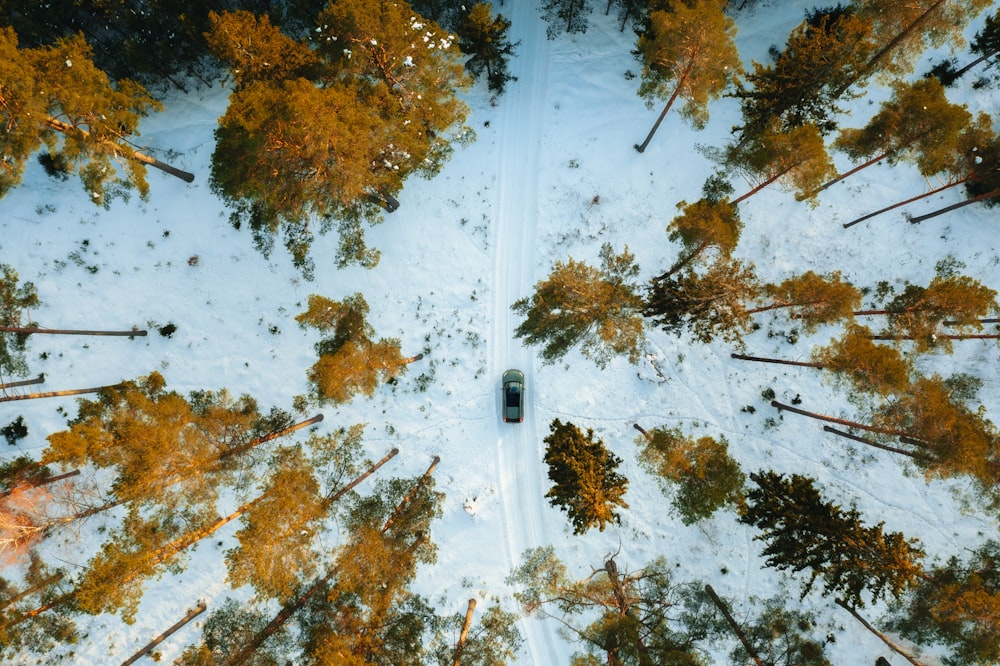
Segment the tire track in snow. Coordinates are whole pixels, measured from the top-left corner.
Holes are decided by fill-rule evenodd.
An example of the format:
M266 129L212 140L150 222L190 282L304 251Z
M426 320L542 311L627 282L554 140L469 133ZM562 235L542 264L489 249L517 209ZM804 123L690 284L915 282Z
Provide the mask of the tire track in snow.
M544 25L534 3L520 0L495 8L511 20L510 41L520 43L510 63L510 73L515 77L498 103L497 197L492 224L491 376L496 377L497 395L495 402L497 430L495 452L508 562L511 568L519 563L525 549L549 544L543 524L545 490L542 475L541 439L533 407L534 354L512 335L518 322L509 308L517 299L529 295L533 287L538 210L537 180L548 71L549 50ZM556 644L552 622L526 618L521 625L530 664L556 664L568 661ZM499 378L508 367L525 371L526 410L523 424L503 424L500 413Z

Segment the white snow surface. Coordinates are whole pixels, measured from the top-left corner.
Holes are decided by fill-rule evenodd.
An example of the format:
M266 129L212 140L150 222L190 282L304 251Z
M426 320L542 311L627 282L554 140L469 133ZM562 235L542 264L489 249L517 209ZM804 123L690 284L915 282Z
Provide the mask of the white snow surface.
M366 422L366 451L375 460L397 445L402 452L378 475L417 476L437 454L436 487L446 494L442 516L432 527L438 562L421 570L415 587L445 613L462 612L469 598L516 608L506 578L526 548L552 544L575 575L584 576L615 552L621 569L635 570L659 555L676 565L676 579L710 583L746 617L754 600L782 594L796 608L801 578L762 567L761 542L728 511L685 528L657 481L637 465L633 425L680 427L690 433L725 437L746 472L766 469L812 476L827 497L859 509L866 520L919 539L931 563L997 537L997 520L967 501L968 483L928 482L904 460L824 433L819 422L776 412L760 394L770 387L784 403L800 395L803 408L849 418L857 414L844 392L816 370L737 361L726 343L703 345L649 328L646 354L637 366L617 358L603 372L576 351L550 365L512 334L520 320L509 307L569 256L595 265L602 243L630 247L646 280L669 266L679 252L664 231L681 200L695 201L714 165L697 148L724 145L739 117L732 98L715 102L707 129L695 132L672 111L643 155L634 151L658 114L638 99L633 34L596 8L587 33L548 41L534 1L495 6L512 20L511 41L520 40L507 93L493 101L482 83L466 95L477 140L456 154L433 180L410 179L399 198L403 206L366 234L383 255L375 269L334 267L335 235L317 237L315 281L304 281L280 246L266 259L252 247L250 234L230 227L227 210L207 186L214 128L229 94L220 85L167 98L165 111L142 121L142 141L158 156L197 175L190 185L151 169L151 198L95 208L76 180L56 182L33 160L22 185L0 202L0 259L36 285L43 304L32 317L47 328L149 328L145 339L32 336L29 345L30 370L47 375L42 391L97 386L160 371L174 391L225 388L286 409L308 390L305 371L314 361L316 336L293 321L313 292L336 300L363 292L377 337L398 337L404 353L430 352L395 384L345 406L324 408L321 431ZM994 211L977 204L913 227L896 211L844 230L842 222L931 188L912 166L873 166L824 192L815 208L774 186L741 205L745 227L737 255L754 262L762 280L777 281L801 272L839 270L857 285L928 283L938 262L950 256L964 264L963 272L1000 288L1000 232ZM191 553L186 571L150 582L134 625L113 616L79 619L82 640L62 663L118 664L204 599L210 612L228 596L246 598L250 591L228 589L222 555L239 526L233 522ZM620 525L574 537L566 516L548 504L542 440L555 417L590 429L624 460L620 471L631 480ZM816 590L802 602L837 639L827 650L837 665L905 662ZM745 62L766 59L768 45L780 44L813 2L766 2L737 14L740 50ZM71 397L8 403L0 410L0 425L24 415L30 435L3 455L41 455L48 434L64 429L76 403ZM981 397L990 415L997 414L996 341L956 342L954 354L920 358L923 371L972 372L985 380ZM577 647L552 622L529 618L519 622L525 640L516 664L565 665ZM747 353L801 360L838 333L834 327L789 344L781 334L795 327L789 320L761 318L762 328L747 338ZM46 556L73 571L85 565L98 543L91 522L83 534L62 533L45 544ZM524 424L504 424L500 418L499 377L509 366L525 370L528 403ZM952 100L995 113L997 95L971 89L975 71L948 91ZM199 637L203 616L157 647L167 664ZM888 93L873 84L840 126L862 126ZM961 200L957 188L904 209L921 213ZM731 644L718 644L710 653L720 665ZM169 322L178 328L169 340L155 330ZM871 604L864 613L876 622L884 606ZM733 175L737 196L749 186ZM965 33L974 35L982 16Z

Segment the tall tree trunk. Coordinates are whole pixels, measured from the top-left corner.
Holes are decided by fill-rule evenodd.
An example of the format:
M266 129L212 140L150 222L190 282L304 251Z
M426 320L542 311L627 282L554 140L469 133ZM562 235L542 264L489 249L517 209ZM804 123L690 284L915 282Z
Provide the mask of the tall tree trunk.
M1000 51L995 50L977 58L952 74L956 79L961 77L971 69L984 61L1000 52Z
M6 599L0 605L0 609L5 608L55 582L57 582L65 575L61 572L58 572L45 578L37 584L26 589Z
M27 380L23 380L0 384L0 390L24 386L33 385L44 383L45 374L43 373L36 378Z
M633 424L634 429L641 433L648 442L652 442L652 436L643 428L637 424Z
M868 160L861 164L843 173L812 191L806 198L809 198L856 173L884 159L896 151L886 152Z
M825 369L824 365L814 362L804 362L770 358L744 355L743 354L731 353L731 358L750 361L805 367L820 369Z
M176 177L188 183L194 182L194 175L164 163L152 157L138 151L134 151L113 141L105 140L100 143L109 148L117 155L151 166ZM52 117L48 117L45 121L48 126L62 133L78 133L86 138L90 133L86 131Z
M620 615L624 617L632 617L632 604L625 593L617 567L613 558L609 558L605 563L605 571L608 576ZM640 666L654 666L647 647L642 639L641 631L637 630L635 634L635 646Z
M812 412L788 405L772 400L770 404L780 411L787 411L820 420L877 433L898 436L906 436L907 433L895 430L868 425L821 414Z
M867 629L885 643L888 647L902 656L915 666L927 666L909 654L901 648L887 636L876 629L869 623L854 609L848 605L840 598L835 598L835 603L845 609Z
M848 228L861 222L895 209L959 185L967 181L970 177L966 176L960 180L950 183L927 192L878 210L856 219L842 225L844 228Z
M656 281L665 280L677 272L696 258L709 247L711 241L705 240L697 248L681 259L674 263L674 265L666 272L654 278Z
M30 479L25 486L13 487L12 489L0 492L0 499L10 495L15 491L22 487L26 487L33 488L42 486L64 480L68 478L74 477L80 474L80 470L72 470L72 471L38 480Z
M29 394L13 396L6 396L0 397L0 402L4 402L66 396L95 393L108 388L114 388L121 385L111 385L89 388L57 391Z
M434 456L431 464L410 491L397 506L394 511L389 517L383 527L381 532L385 533L413 497L430 477L440 461L440 456Z
M315 582L303 595L286 603L275 617L242 648L224 659L221 666L231 666L246 662L253 654L267 639L281 628L287 620L305 605L309 599L326 586L329 581L335 576L339 569L332 567L327 574ZM429 470L420 478L412 489L394 509L391 515L396 516L403 510L413 495L425 481L427 477L440 460L437 455ZM384 535L392 521L391 516L381 531ZM418 538L417 545L423 540Z
M915 224L974 203L991 199L1000 196L1000 188L998 188L976 196L933 212L918 216L912 216L907 219L910 223Z
M129 666L137 661L142 657L149 653L160 643L206 610L207 606L205 602L201 600L196 607L188 612L183 618L151 641L145 646L120 665L123 666Z
M476 605L476 601L474 598L469 600L467 609L463 624L455 650L455 654L453 666L461 666L461 659L469 631L471 627L474 612Z
M641 154L645 150L667 114L679 95L682 86L688 72L685 72L676 85L673 92L666 103L663 109L657 118L642 144L634 144L635 150Z
M726 604L716 593L710 584L706 584L704 588L711 598L713 602L722 614L750 657L751 657L757 666L764 666L764 662L758 655L750 643L742 629L732 616Z
M77 330L63 329L49 329L34 327L20 327L0 326L0 332L16 333L21 335L40 334L73 335L98 336L143 337L147 335L147 331L134 328L128 331Z
M832 434L877 448L913 458L919 457L912 452L879 443L867 438L861 437L848 432L839 430L825 424L823 430Z
M786 170L766 180L731 202L734 206L746 199L755 194L776 181L786 174L789 170Z
M868 76L882 58L899 45L903 40L914 32L932 13L945 4L946 0L937 0L909 25L893 38L882 48L871 57L858 73L854 79L845 84L836 92L835 96L839 97L854 83Z

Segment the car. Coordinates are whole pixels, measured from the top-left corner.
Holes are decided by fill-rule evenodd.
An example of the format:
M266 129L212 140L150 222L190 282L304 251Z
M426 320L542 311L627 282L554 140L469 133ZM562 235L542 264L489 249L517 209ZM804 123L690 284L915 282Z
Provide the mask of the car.
M509 369L503 373L502 382L503 406L503 421L509 423L519 423L523 421L524 409L524 375L522 371L515 369Z

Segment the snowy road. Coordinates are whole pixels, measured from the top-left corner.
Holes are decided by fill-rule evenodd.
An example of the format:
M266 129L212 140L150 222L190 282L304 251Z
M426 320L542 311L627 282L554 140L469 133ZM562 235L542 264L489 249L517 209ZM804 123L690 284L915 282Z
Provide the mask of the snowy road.
M511 20L510 39L520 43L511 62L511 73L518 79L508 84L497 121L499 131L497 157L497 198L492 226L492 286L491 375L499 379L504 369L517 367L525 372L527 408L524 422L518 425L502 423L497 399L495 450L508 558L511 568L519 563L525 549L549 544L542 517L545 488L540 446L545 433L544 424L537 423L532 408L534 353L513 336L518 319L509 308L514 301L529 294L535 282L535 245L538 211L537 183L540 146L548 73L548 42L545 35L545 25L533 3L519 1L496 9ZM526 618L521 622L530 664L566 664L567 658L557 646L552 622Z

